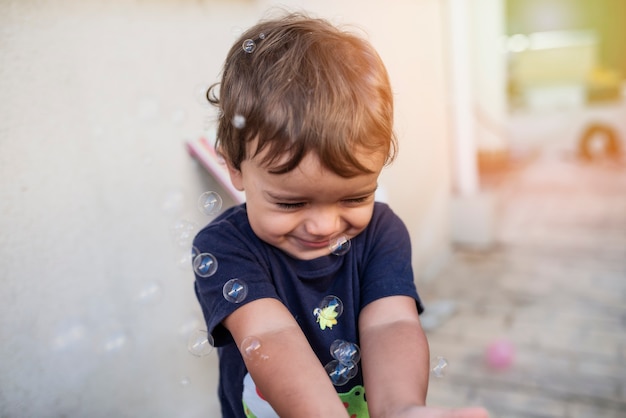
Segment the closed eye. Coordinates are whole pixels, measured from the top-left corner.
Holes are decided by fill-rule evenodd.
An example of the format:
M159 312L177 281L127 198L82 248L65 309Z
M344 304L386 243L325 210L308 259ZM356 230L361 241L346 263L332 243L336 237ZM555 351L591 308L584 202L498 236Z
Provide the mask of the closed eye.
M369 195L354 198L346 199L343 202L349 205L357 205L368 202L372 199L373 195L373 194Z
M282 209L288 209L286 210L292 209L296 209L304 207L306 203L302 202L297 202L295 203L276 203L277 206Z

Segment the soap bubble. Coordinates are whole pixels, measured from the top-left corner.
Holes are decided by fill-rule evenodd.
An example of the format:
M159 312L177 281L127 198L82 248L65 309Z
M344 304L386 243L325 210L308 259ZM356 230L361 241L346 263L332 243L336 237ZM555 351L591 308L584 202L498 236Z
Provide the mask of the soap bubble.
M71 321L66 321L58 327L58 331L51 341L51 348L54 350L64 350L78 346L83 345L82 343L88 341L87 335L88 328L82 323L73 320Z
M195 86L193 95L196 101L202 106L207 108L211 107L210 103L208 100L207 95L210 84L201 83Z
M320 315L326 319L338 318L343 312L343 303L339 297L332 295L328 295L322 300L318 306L319 311Z
M218 265L217 260L212 254L208 253L201 253L196 256L193 261L193 267L194 271L198 276L203 277L209 277L213 275L216 271Z
M338 256L344 255L350 250L351 244L350 240L344 235L340 235L333 238L329 241L329 248L331 253Z
M232 35L233 33L234 38L239 38L241 35L243 31L244 30L240 27L232 27L231 30Z
M157 101L153 99L149 98L143 98L138 105L138 109L137 113L139 118L146 121L156 118L158 114L159 106Z
M436 358L431 361L431 371L432 375L439 378L443 377L446 373L446 369L448 366L448 362L444 357L438 356Z
M245 127L246 123L246 119L243 115L237 114L235 114L232 119L231 122L233 126L237 129L242 129Z
M258 337L254 336L248 336L243 339L240 345L240 351L245 359L249 361L262 360L266 360L270 357L263 353L263 347L261 341Z
M180 109L178 109L172 112L171 119L174 124L181 124L184 120L186 115L184 110Z
M199 251L194 245L191 250L185 249L179 254L178 265L181 269L189 269L192 264L195 258L199 253Z
M149 282L144 285L139 291L136 296L137 301L142 304L152 304L160 301L162 296L162 290L161 286L159 282Z
M120 330L116 330L106 337L103 343L103 350L110 353L115 352L121 351L124 347L128 345L129 341L128 335L124 331Z
M205 356L211 353L213 349L214 343L213 337L205 330L196 330L190 334L188 341L188 351L192 354L196 356L201 357Z
M211 191L203 192L198 199L198 208L203 214L211 216L218 214L222 207L222 198L217 192Z
M265 33L261 32L259 35L259 38L263 40L263 38L264 40L266 36Z
M173 190L168 192L164 199L161 207L164 213L169 214L174 214L179 213L182 211L184 204L184 195L182 191L178 190Z
M313 311L316 320L322 330L327 328L332 329L332 327L338 323L337 318L343 313L343 304L339 298L335 296L330 295L325 297L319 305Z
M171 234L174 241L177 246L182 247L189 248L192 242L196 232L198 228L198 226L195 222L187 220L179 220L172 226L171 230Z
M337 360L333 360L327 364L326 363L325 369L330 378L333 385L337 386L341 386L347 383L351 379L358 373L358 367L355 363L343 364Z
M247 53L251 53L255 50L256 46L255 42L251 39L247 39L243 41L242 46L243 50Z
M334 359L338 361L343 364L357 364L360 359L360 350L357 344L346 341L345 340L337 339L331 345L330 349L330 353Z
M198 316L195 312L189 314L180 324L178 328L178 335L184 340L188 339L188 337L194 330L202 328L201 327L202 322Z
M246 297L248 292L247 285L242 281L236 278L234 278L225 283L223 287L223 295L226 300L232 303L239 303L243 301Z
M180 385L184 387L188 386L191 382L189 378L187 376L183 376L180 380Z

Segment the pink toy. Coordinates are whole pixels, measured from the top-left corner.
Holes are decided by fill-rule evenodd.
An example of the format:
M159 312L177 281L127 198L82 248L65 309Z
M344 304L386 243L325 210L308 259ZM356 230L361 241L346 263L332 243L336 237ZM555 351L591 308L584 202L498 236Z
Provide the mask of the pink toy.
M485 352L485 359L488 366L494 369L503 370L511 366L514 361L515 355L515 347L511 342L505 339L497 339L488 345Z
M237 189L232 185L226 165L222 158L217 154L215 148L209 140L203 137L193 140L188 140L186 144L189 154L200 162L204 167L224 188L230 195L236 203L243 203L245 200L245 194Z

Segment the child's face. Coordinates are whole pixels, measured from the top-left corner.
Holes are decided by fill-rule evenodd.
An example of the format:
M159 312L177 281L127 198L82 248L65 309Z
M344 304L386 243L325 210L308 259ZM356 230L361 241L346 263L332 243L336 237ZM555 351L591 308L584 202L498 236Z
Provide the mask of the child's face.
M308 260L330 254L329 243L331 238L341 235L351 238L359 234L368 224L372 216L377 180L384 164L385 157L382 153L369 154L361 153L359 161L372 170L371 174L363 174L350 178L344 178L323 167L315 154L308 154L295 170L282 174L270 174L267 168L259 164L259 156L242 162L240 171L231 169L231 179L236 188L245 191L248 216L252 229L260 239L284 251L297 259Z

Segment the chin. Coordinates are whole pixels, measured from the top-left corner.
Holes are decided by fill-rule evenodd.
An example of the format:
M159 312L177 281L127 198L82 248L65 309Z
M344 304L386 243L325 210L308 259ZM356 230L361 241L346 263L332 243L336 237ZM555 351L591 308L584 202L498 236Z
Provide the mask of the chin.
M292 257L301 260L312 260L324 256L328 255L330 253L328 249L324 248L325 249L312 250L290 249L283 248L282 250L288 254Z

